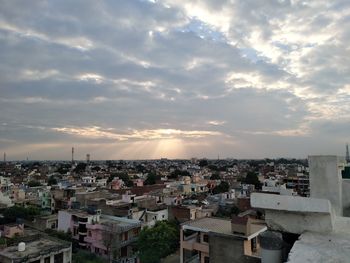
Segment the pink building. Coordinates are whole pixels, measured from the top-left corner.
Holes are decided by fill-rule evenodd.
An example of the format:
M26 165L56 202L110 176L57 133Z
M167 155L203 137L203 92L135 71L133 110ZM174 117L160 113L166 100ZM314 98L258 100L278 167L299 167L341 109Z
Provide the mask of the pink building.
M21 224L14 223L12 224L1 225L0 228L1 237L12 238L15 236L19 235L23 235L24 231L24 226L25 225Z
M141 221L105 215L100 215L99 211L90 211L90 213L79 210L63 210L59 211L58 222L58 230L69 231L72 233L72 237L77 240L80 247L106 258L116 256L116 258L132 258L135 253L134 247L141 229Z
M142 179L137 179L133 180L134 187L135 186L140 187L144 186L144 180Z
M111 182L110 185L110 189L117 190L118 190L124 187L124 183L123 180L119 179L119 177L115 177Z

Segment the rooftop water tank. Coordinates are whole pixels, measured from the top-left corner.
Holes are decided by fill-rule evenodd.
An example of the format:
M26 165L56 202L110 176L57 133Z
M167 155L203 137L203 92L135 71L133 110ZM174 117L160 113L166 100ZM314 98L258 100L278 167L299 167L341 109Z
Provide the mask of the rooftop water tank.
M20 242L18 245L18 251L21 252L25 251L25 243L24 242Z

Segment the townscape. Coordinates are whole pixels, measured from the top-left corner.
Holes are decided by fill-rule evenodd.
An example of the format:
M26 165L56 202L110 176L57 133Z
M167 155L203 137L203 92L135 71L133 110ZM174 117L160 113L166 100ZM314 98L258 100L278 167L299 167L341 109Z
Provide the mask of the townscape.
M313 211L321 208L306 205L314 199L310 197L310 169L308 160L284 159L242 160L229 159L219 160L198 159L184 160L171 160L165 159L140 161L90 161L90 156L84 161L74 160L72 155L72 161L32 161L2 162L0 167L1 181L1 241L0 262L53 262L49 259L53 257L55 262L86 262L167 262L173 257L176 262L260 262L263 250L279 251L278 259L286 259L290 250L298 249L294 244L303 230L290 230L288 226L296 223L275 219L273 214L287 209L286 214L295 212L295 217L302 216L297 213L302 211L306 226L296 226L308 230L307 224L320 225L315 220L326 220L313 215L330 211ZM279 238L271 235L277 224L279 232L286 232L285 242L290 242L287 251L281 252L282 241L275 248L273 243L266 245L264 239ZM320 157L309 157L319 163L312 172L327 173L325 165L331 166L333 161L337 163L333 168L337 171L339 159L335 157ZM344 178L349 178L350 167L344 160L342 169ZM338 216L343 215L343 207L339 207L340 200L331 200L332 206L338 205ZM292 198L299 198L298 211L293 209ZM281 210L272 204L281 197ZM315 197L328 199L327 190ZM336 182L338 173L325 175ZM305 217L308 212L315 217L310 223ZM287 207L283 207L284 198L291 198ZM321 175L315 174L313 180L322 180ZM323 228L315 229L311 226L312 230L322 232ZM296 259L289 262L300 262Z

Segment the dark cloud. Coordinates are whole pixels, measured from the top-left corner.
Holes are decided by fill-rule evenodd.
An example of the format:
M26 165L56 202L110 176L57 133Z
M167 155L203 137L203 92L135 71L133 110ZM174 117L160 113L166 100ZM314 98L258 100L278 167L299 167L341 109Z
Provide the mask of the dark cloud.
M316 142L325 144L324 149L336 149L330 144L339 145L339 139L331 140L332 132L349 139L344 131L349 117L349 74L347 19L345 12L349 7L346 1L337 1L327 7L320 3L292 1L189 1L153 2L145 1L56 1L0 1L0 93L0 148L16 158L21 158L30 151L38 158L48 153L49 158L63 158L64 150L52 150L76 144L90 152L100 145L96 158L143 158L167 155L166 151L159 151L147 156L147 149L160 147L155 140L147 141L147 131L162 133L162 128L182 142L185 150L169 153L169 157L213 156L231 156L258 157L278 155L304 157ZM115 139L119 133L145 135L121 141ZM205 138L190 138L186 135L201 132ZM142 146L139 153L129 150ZM98 133L98 137L92 136L93 132ZM112 143L114 148L105 147ZM328 123L334 117L334 122Z

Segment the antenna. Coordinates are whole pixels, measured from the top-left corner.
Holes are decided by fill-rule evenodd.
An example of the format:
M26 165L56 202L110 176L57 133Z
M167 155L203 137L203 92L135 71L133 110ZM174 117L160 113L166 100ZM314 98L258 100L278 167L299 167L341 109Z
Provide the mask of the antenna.
M74 162L74 147L72 147L72 165Z

